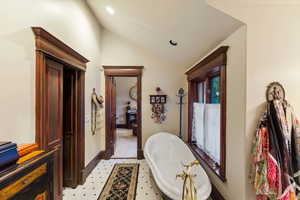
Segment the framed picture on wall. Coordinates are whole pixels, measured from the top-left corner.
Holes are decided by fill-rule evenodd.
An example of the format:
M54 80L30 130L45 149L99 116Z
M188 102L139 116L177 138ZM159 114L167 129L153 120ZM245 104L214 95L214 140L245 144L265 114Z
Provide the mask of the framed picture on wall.
M155 96L150 96L150 104L155 104L156 100L155 102Z
M150 104L165 104L167 100L167 96L165 95L150 95Z
M156 101L155 103L159 104L160 102L161 104L160 96L156 96L155 102Z
M160 101L162 104L166 103L166 96L161 96Z

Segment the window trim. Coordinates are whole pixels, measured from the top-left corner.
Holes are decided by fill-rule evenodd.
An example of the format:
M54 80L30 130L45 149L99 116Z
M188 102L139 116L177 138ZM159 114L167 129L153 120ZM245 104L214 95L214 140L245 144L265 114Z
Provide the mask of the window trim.
M222 46L216 50L201 61L192 68L186 72L188 83L188 144L191 149L198 159L205 163L223 182L226 182L226 72L227 56L228 46ZM220 129L220 165L218 166L214 164L215 162L204 152L194 144L192 142L192 132L193 110L193 103L197 101L198 97L198 92L197 83L204 81L208 77L210 77L216 67L219 67L220 81L220 99L221 113L220 118L221 122Z

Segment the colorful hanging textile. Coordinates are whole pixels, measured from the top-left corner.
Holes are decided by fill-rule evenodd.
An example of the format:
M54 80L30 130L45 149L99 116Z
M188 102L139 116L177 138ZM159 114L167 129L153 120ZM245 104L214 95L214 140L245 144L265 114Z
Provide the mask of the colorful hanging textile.
M255 189L257 197L256 200L271 200L275 199L284 200L297 200L296 196L299 192L300 174L300 127L298 119L296 117L292 108L288 103L277 100L273 100L275 101L267 103L266 109L262 115L253 141L252 151L250 179Z

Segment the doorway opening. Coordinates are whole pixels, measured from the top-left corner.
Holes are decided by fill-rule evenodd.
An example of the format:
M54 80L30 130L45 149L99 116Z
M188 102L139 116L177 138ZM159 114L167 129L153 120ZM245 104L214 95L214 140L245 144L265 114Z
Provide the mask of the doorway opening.
M137 126L138 128L137 121L137 77L115 77L116 93L116 124L116 133L115 150L112 158L137 158Z
M78 173L78 167L76 155L76 148L78 144L78 128L77 130L78 119L75 113L79 111L77 106L78 100L76 96L77 92L76 90L78 86L77 79L78 71L70 66L64 66L63 77L63 121L62 146L63 152L62 156L63 156L62 160L63 176L63 187L70 187L75 188L80 182L80 177Z
M103 66L105 77L105 85L106 95L105 99L106 103L106 154L105 159L116 158L134 158L143 159L142 143L141 102L141 95L142 91L141 87L142 77L142 71L143 67L132 66L130 67L126 66L121 67L111 66Z

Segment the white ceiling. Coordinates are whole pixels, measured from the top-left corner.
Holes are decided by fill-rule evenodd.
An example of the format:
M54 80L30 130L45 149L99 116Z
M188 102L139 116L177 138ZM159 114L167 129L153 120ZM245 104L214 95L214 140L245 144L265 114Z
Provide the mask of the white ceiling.
M226 15L207 5L204 0L87 0L88 4L102 25L107 29L153 52L158 56L188 67L193 64L239 27L242 23ZM115 15L110 15L105 9L108 5L115 10ZM174 47L169 44L170 39L178 41L178 46Z

